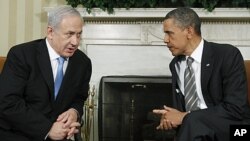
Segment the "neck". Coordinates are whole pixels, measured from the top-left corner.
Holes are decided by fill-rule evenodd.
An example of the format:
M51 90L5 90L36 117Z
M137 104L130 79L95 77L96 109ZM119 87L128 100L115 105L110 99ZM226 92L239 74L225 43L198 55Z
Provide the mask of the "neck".
M202 39L201 37L196 37L198 38L192 38L194 39L190 40L189 44L188 44L186 52L183 54L187 56L191 56L191 55L196 48L197 48L200 43Z

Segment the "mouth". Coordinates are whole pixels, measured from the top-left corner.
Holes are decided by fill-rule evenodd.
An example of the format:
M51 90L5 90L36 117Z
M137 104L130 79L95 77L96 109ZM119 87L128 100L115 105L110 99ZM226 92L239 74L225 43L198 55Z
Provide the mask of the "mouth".
M69 53L74 53L77 48L73 47L70 47L65 50Z
M166 46L170 49L169 50L173 48L172 46L168 45Z
M175 49L173 46L168 46L169 51L173 52Z
M172 52L174 49L173 48L169 48L170 51Z

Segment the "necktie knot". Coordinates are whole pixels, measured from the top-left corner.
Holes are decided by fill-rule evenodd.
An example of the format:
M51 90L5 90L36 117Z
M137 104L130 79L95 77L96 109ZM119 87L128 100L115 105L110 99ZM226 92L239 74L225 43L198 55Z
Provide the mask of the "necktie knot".
M64 63L65 59L66 58L60 57L57 58L58 62L58 65L62 65Z
M190 69L191 67L191 66L194 60L192 57L188 57L187 60L187 65Z

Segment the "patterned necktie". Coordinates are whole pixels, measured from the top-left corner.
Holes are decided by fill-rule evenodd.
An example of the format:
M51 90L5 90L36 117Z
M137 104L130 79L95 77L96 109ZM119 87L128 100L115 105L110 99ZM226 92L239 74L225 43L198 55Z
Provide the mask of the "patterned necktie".
M57 95L61 85L62 79L63 81L63 66L65 59L66 58L60 57L58 58L57 59L58 63L57 72L55 80L55 85L54 83L55 92L54 90L55 93L54 94L56 100Z
M185 103L186 111L193 111L199 109L198 106L198 97L196 87L194 71L193 72L192 66L191 66L194 60L193 58L189 57L187 59L187 66L184 73L184 87L185 99Z

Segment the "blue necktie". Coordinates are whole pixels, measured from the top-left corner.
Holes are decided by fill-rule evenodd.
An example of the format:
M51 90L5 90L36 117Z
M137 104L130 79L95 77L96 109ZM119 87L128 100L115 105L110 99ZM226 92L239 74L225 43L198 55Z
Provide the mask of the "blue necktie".
M62 79L63 81L63 66L65 59L66 58L60 57L58 58L57 59L58 63L57 72L55 80L55 85L54 83L55 92L54 90L55 93L54 94L56 100L57 95L61 85Z

